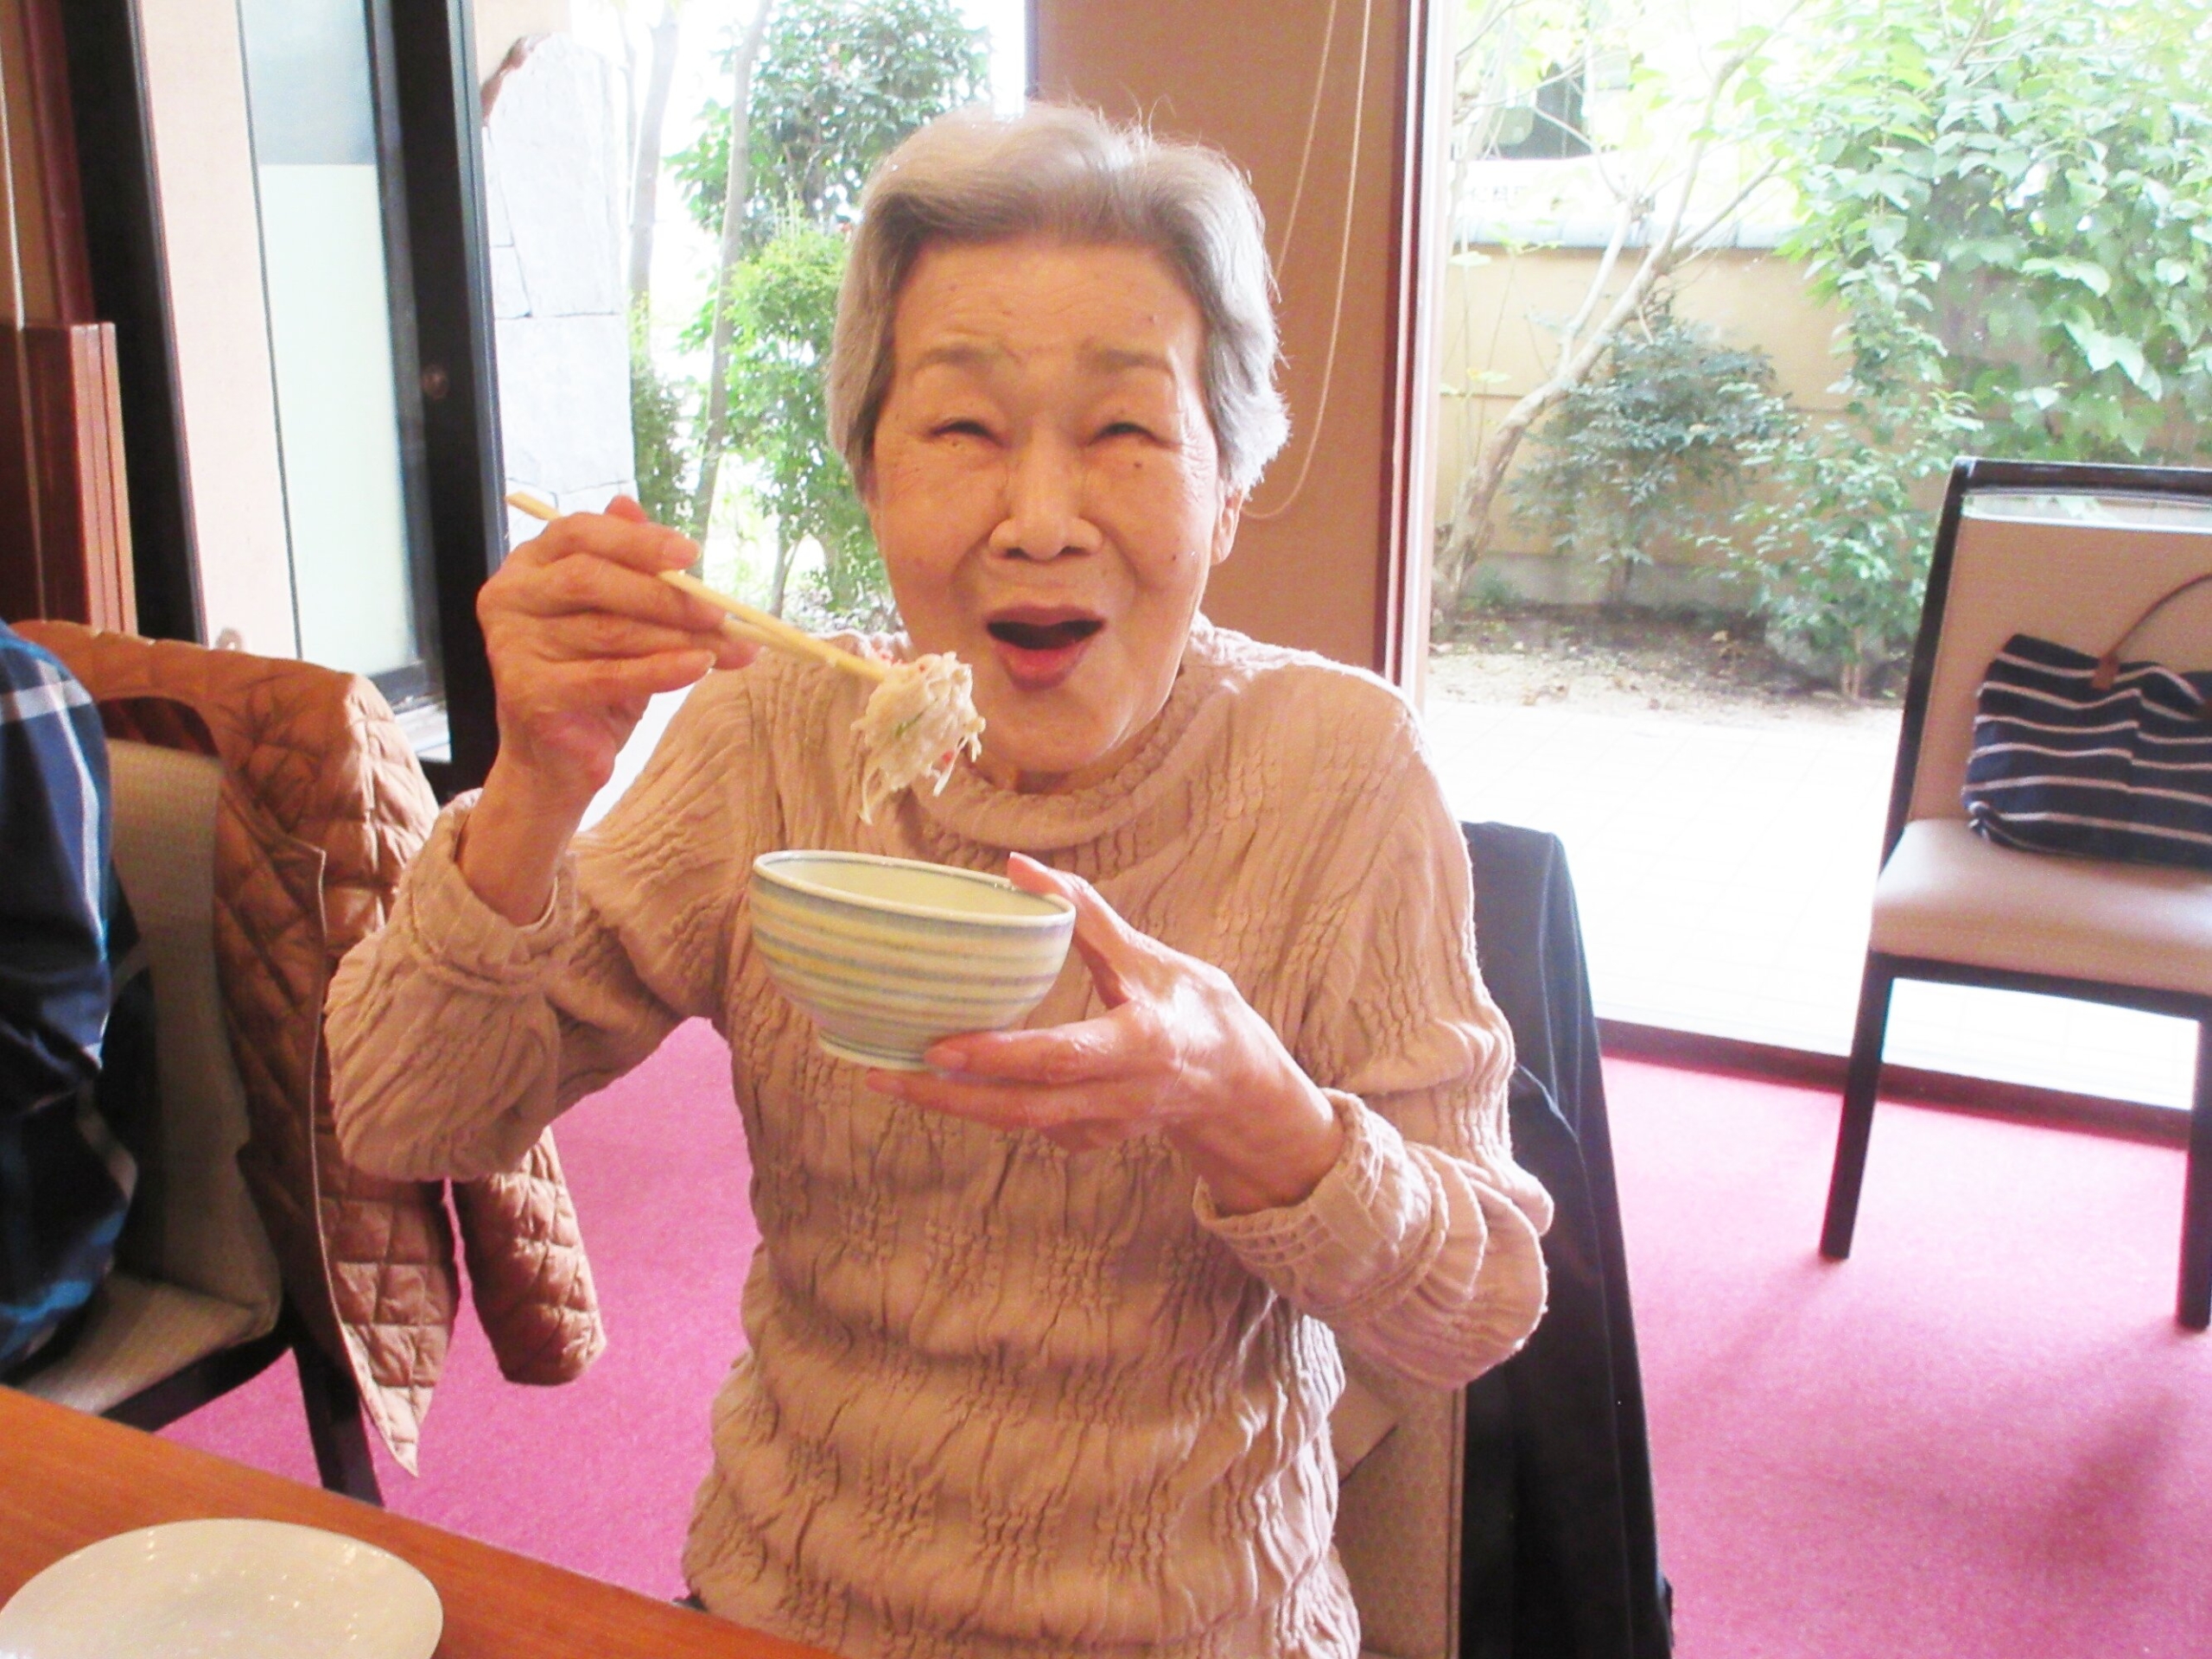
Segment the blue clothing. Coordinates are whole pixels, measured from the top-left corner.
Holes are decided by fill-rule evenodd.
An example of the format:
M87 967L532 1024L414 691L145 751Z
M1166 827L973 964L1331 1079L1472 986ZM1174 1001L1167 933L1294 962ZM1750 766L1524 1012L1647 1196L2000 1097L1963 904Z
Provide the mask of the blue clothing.
M0 1376L32 1357L86 1304L110 1268L136 1179L136 1163L118 1137L118 1112L151 1083L150 994L140 962L131 961L137 937L110 866L111 813L105 743L92 698L56 658L0 625ZM127 1008L111 1029L111 1010Z

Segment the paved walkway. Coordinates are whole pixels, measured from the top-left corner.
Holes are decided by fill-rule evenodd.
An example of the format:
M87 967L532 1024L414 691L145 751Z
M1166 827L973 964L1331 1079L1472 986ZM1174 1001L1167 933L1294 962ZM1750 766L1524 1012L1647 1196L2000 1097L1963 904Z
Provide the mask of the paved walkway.
M1559 833L1569 849L1599 1011L1609 1017L1840 1053L1848 1050L1897 736L1896 716L1719 726L1675 715L1603 715L1432 696L1426 715L1436 760L1459 817L1517 823ZM2189 1103L2196 1030L2190 1023L2057 999L1906 983L1895 995L1887 1055L1899 1063L2177 1106Z

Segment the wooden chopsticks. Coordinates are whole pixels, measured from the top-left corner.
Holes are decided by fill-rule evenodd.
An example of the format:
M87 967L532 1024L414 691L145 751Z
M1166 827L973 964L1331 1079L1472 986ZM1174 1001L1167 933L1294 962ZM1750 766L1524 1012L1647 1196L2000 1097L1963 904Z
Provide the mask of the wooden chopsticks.
M708 602L726 613L724 629L748 643L766 645L810 658L880 684L890 674L891 665L842 650L805 632L780 618L716 590L683 571L663 571L662 579L680 590ZM531 518L549 522L560 515L556 508L524 491L513 491L505 496L507 505Z

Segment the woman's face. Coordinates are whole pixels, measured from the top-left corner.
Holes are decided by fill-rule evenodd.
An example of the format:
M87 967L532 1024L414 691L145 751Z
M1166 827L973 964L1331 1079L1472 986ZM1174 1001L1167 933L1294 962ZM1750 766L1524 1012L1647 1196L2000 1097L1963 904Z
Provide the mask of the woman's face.
M893 376L874 439L868 508L901 617L920 651L956 652L974 669L976 707L986 721L983 767L1001 784L1036 791L1076 786L1109 772L1164 706L1211 567L1230 551L1243 499L1226 490L1202 391L1203 321L1195 303L1162 257L1147 249L1030 238L992 244L931 245L915 261L894 306Z

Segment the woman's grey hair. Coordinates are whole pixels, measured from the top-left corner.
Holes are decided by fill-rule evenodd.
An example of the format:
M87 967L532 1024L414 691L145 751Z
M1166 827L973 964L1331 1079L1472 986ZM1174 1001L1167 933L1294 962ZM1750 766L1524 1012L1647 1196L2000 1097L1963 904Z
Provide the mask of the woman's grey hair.
M1287 437L1287 413L1273 379L1279 343L1261 211L1243 178L1224 157L1206 148L1159 140L1140 128L1116 126L1086 109L1034 104L1013 118L967 111L945 117L912 134L880 165L868 186L842 286L826 386L830 437L863 487L870 478L874 438L893 371L893 317L899 289L918 255L931 243L981 244L1032 235L1154 249L1173 268L1201 313L1205 332L1202 387L1227 485L1248 492Z

